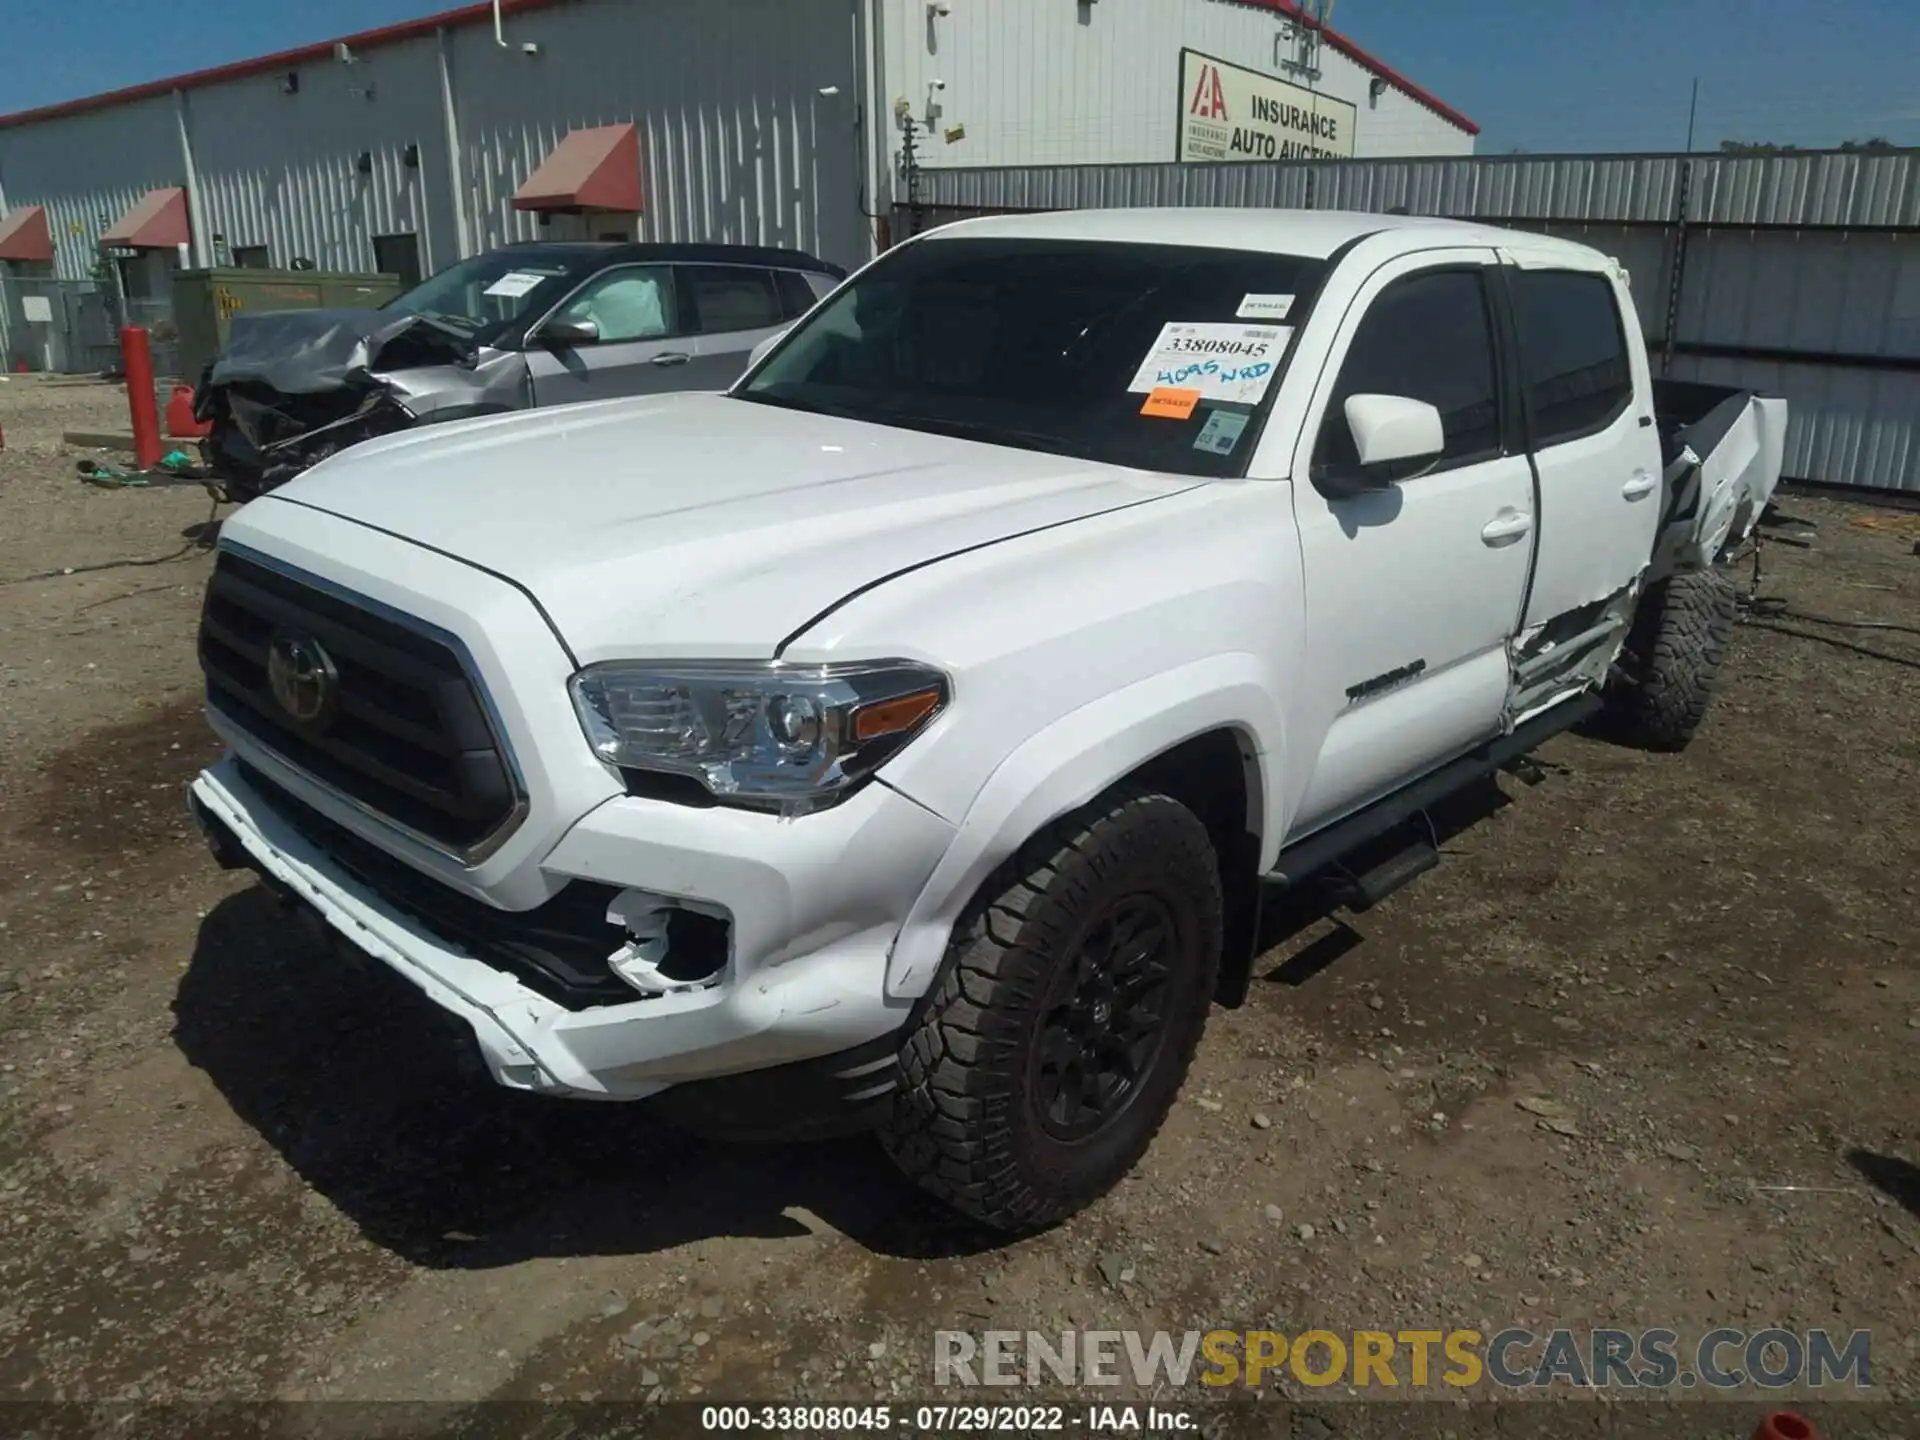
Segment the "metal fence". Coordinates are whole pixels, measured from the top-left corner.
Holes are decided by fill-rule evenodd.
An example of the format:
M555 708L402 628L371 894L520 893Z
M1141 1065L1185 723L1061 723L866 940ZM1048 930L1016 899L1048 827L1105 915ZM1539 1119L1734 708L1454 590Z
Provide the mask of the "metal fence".
M1393 211L1473 220L1564 236L1606 250L1628 269L1658 373L1768 391L1790 400L1786 470L1796 480L1869 489L1920 492L1920 149L1767 155L1517 156L1239 164L924 169L915 178L916 205L895 207L889 229L894 239L979 214L1121 206L1224 206Z
M85 301L93 292L92 284L13 276L0 273L0 359L8 370L26 369L54 373L83 373L92 368L84 359Z
M169 378L177 373L177 335L169 299L127 299L101 289L93 282L17 276L0 272L0 361L9 372L20 368L62 374L118 373L122 367L119 328L126 323L148 328L156 375Z

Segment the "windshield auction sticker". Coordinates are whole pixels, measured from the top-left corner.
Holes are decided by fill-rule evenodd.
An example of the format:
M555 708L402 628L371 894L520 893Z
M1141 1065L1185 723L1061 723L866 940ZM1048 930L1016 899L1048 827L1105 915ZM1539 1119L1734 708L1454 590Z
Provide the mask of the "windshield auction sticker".
M1250 418L1246 412L1222 409L1213 409L1193 442L1193 449L1224 456L1232 453Z
M1285 326L1220 323L1168 322L1162 330L1128 387L1131 393L1149 393L1162 388L1193 390L1203 401L1258 404L1272 382L1291 329Z
M1167 387L1155 387L1149 394L1141 413L1153 417L1185 420L1191 416L1200 398L1199 390Z
M1237 319L1284 320L1290 311L1294 298L1292 294L1270 294L1248 293L1243 298L1236 312Z
M542 274L523 271L512 271L502 276L485 289L485 295L512 298L521 298L549 277Z

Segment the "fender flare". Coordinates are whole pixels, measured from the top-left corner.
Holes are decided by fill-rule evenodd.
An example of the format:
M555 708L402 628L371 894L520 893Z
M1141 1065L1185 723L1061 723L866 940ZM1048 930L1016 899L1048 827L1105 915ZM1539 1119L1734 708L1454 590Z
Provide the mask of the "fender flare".
M1268 757L1283 754L1283 720L1261 658L1243 652L1218 655L1146 678L1070 712L1025 741L994 769L959 823L953 839L904 920L889 958L886 984L889 998L916 999L928 989L945 955L954 925L992 872L1043 826L1083 805L1149 761L1188 740L1221 728L1239 732L1250 755L1249 827L1262 837L1264 853L1278 831L1269 817L1278 778Z

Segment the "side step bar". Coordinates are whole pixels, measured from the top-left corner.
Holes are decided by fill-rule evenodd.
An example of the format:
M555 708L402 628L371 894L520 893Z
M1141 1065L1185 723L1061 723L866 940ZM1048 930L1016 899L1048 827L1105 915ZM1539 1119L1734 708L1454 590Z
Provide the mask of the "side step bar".
M1358 875L1343 876L1333 889L1335 901L1353 913L1363 913L1422 874L1438 867L1440 856L1438 850L1428 840L1414 840L1403 849Z
M1363 843L1374 840L1453 793L1491 773L1516 756L1531 750L1556 734L1571 728L1598 711L1602 702L1598 694L1589 693L1570 700L1520 725L1510 734L1496 738L1446 764L1400 790L1283 849L1267 880L1292 888ZM1392 870L1405 862L1404 851L1377 869ZM1414 869L1404 879L1422 872Z

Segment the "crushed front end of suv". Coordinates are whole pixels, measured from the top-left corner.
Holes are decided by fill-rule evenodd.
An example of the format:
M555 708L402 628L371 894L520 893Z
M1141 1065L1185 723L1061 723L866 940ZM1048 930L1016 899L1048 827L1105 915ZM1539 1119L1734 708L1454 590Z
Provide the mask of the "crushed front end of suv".
M840 269L795 251L739 246L538 243L512 246L460 262L377 309L326 309L234 315L227 346L208 367L195 393L194 415L209 425L202 456L225 498L244 501L269 491L354 444L416 426L545 406L681 389L724 389L744 369L753 346L805 312L845 276Z

